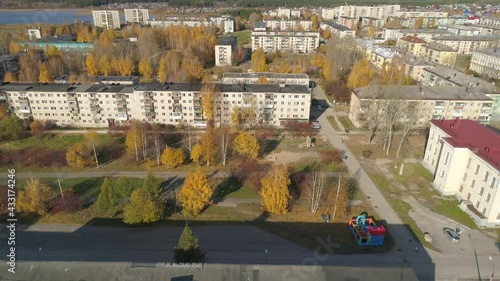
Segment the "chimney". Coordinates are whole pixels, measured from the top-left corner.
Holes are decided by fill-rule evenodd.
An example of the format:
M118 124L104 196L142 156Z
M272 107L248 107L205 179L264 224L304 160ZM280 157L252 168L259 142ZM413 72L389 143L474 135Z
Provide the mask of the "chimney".
M490 152L490 148L489 147L485 147L485 152L488 153Z

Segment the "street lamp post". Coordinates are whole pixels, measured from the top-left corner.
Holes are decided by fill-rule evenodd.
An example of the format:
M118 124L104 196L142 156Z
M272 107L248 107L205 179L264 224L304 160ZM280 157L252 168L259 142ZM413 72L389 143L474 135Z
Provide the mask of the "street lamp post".
M267 257L268 251L266 248L265 253L266 265L268 262L267 261Z
M490 279L490 281L492 281L494 277L495 272L495 268L492 257L490 256L489 255L489 259L491 263L493 269Z

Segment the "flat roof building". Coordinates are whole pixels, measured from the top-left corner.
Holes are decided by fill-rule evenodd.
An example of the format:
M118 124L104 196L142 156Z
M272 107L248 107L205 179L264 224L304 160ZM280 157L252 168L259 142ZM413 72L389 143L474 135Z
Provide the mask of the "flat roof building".
M120 19L118 10L92 10L93 21L95 26L108 29L120 29Z
M220 37L217 42L215 46L215 62L216 66L229 66L234 64L235 54L237 46L237 38L234 36L227 36L223 37Z
M142 25L147 25L149 21L149 10L147 9L124 9L125 19L126 23L138 23Z
M474 71L478 73L483 76L492 78L496 79L500 79L500 48L493 48L491 49L478 49L473 51L470 65L470 70Z
M298 85L302 85L309 86L309 76L306 74L299 74L277 73L268 72L246 73L239 73L229 72L223 74L221 82L225 84L258 84L261 77L266 77L266 82L270 84Z

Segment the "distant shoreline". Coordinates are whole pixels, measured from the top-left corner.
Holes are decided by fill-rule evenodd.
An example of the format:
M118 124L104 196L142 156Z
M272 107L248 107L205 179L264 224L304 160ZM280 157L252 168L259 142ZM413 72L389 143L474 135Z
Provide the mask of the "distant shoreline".
M67 12L72 11L79 15L91 15L92 13L92 8L49 8L45 9L35 8L25 8L27 9L21 8L10 9L6 8L0 8L0 12L38 12L36 11L45 12L58 12L56 11Z

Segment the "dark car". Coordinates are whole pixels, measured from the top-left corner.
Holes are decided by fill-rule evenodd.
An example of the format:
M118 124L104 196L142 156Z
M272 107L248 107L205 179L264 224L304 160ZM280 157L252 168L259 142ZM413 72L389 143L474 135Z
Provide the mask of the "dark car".
M453 242L458 242L460 239L459 235L457 234L455 230L447 228L443 230L444 234Z

